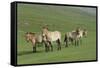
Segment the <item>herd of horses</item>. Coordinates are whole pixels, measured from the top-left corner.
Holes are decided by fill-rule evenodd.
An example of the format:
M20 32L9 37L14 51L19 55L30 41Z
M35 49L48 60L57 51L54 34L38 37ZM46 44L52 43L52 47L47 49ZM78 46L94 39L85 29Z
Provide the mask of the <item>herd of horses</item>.
M33 52L34 52L38 51L36 49L37 45L36 44L40 43L44 45L45 45L45 50L46 52L51 51L53 51L53 44L51 43L56 42L57 44L57 50L61 50L61 32L59 31L49 31L48 27L43 27L41 33L41 34L34 33L30 32L27 32L25 35L25 37L28 43L30 41L32 44L33 48ZM87 30L86 29L76 28L76 29L70 32L66 32L64 37L65 47L67 47L71 44L77 46L80 44L78 43L82 43L82 38L87 36Z

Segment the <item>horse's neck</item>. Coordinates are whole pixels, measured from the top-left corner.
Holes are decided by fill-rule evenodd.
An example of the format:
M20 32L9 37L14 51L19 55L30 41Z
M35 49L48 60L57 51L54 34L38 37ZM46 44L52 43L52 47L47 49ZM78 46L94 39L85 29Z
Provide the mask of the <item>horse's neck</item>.
M84 31L82 30L79 32L81 36L82 34L83 36Z
M30 38L32 40L36 38L36 36L35 35L31 35Z
M47 34L51 31L46 30L45 33L46 34Z

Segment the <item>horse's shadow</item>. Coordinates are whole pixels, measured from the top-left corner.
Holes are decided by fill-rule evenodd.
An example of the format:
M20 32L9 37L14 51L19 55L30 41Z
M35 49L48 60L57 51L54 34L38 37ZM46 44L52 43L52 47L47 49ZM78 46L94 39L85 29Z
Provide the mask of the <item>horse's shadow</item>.
M16 55L20 56L25 55L31 54L40 53L43 51L35 51L37 52L29 51L22 51Z

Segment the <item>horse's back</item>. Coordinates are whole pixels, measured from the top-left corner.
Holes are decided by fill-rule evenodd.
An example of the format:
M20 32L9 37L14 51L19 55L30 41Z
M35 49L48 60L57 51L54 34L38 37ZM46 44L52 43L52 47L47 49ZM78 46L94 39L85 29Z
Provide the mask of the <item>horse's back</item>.
M41 43L42 41L42 35L38 34L36 38L37 40L37 42Z
M73 38L73 39L77 37L75 36L77 36L75 31L70 31L72 32L67 32L66 35L68 38Z
M72 39L73 35L73 32L66 32L66 34L64 34L68 37L71 37Z
M49 35L51 41L54 41L59 39L60 41L61 37L61 33L58 31L52 31L54 32L50 32Z

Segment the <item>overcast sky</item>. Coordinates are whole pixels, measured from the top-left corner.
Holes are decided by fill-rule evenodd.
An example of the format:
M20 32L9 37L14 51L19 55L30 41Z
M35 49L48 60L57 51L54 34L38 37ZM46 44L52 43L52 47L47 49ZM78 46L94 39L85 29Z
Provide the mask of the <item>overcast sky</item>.
M91 8L82 7L78 8L81 9L83 11L88 12L86 13L96 14L96 8Z

